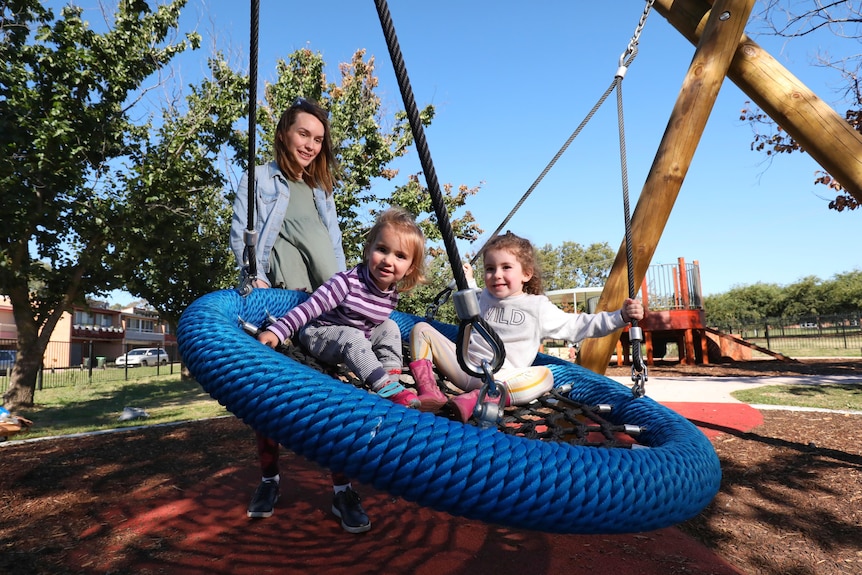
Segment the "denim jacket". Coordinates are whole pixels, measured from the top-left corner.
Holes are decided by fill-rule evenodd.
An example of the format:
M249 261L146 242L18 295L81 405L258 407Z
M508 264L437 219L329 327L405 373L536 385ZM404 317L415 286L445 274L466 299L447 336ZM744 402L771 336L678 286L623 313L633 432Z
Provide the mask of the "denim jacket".
M256 192L255 197L255 229L258 233L256 252L258 279L270 284L266 275L269 270L271 251L281 230L289 202L290 194L289 184L275 162L255 167ZM315 203L322 222L327 229L331 238L337 266L339 271L346 271L346 263L342 243L342 236L339 226L333 197L320 188L313 188L313 194ZM230 237L230 244L238 263L242 268L245 245L244 234L247 228L248 208L248 173L242 176L234 203Z

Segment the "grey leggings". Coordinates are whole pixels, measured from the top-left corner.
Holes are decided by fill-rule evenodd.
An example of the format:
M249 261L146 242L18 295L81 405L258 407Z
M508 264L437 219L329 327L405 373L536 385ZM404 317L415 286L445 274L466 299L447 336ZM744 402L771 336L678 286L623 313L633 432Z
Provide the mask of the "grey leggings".
M322 361L334 364L343 363L374 391L389 382L389 371L398 369L399 374L402 367L402 343L400 330L394 320L388 319L372 330L368 339L362 330L352 327L337 325L322 325L316 322L309 323L300 333L300 340L313 356Z

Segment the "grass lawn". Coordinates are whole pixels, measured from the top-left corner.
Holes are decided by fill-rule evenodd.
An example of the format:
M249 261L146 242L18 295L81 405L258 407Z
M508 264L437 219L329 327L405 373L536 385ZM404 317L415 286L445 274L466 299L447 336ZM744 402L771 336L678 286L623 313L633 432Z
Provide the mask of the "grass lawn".
M179 373L132 380L103 381L67 387L45 389L36 392L34 408L18 410L15 414L32 420L34 424L29 430L15 435L13 439L18 440L47 436L62 435L117 428L191 420L227 415L226 409L213 399L194 381L181 379ZM117 420L127 406L145 410L150 417L122 422Z
M178 374L145 377L131 380L94 381L71 386L45 389L36 392L35 406L15 413L34 422L33 427L12 437L18 440L112 429L192 420L229 415L226 409L213 399L194 380L182 380ZM735 392L732 397L749 404L763 404L862 411L862 384L824 384L820 385L771 385ZM126 406L146 410L149 418L117 421Z
M734 398L749 404L760 404L818 408L823 409L846 410L862 411L862 385L856 384L823 384L821 385L771 385L744 390L731 393Z

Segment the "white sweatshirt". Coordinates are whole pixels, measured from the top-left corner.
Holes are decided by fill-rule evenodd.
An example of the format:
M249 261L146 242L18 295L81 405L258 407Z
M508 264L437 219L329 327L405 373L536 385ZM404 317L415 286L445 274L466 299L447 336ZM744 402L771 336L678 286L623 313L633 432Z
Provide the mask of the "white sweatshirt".
M592 314L563 312L544 295L523 294L500 299L490 295L485 288L479 295L480 315L496 333L505 346L506 356L503 368L523 368L531 365L538 353L539 346L544 339L558 339L577 342L587 338L607 335L625 326L621 311ZM470 354L471 360L478 364L484 359L490 359L490 348L482 337L474 332L471 337Z

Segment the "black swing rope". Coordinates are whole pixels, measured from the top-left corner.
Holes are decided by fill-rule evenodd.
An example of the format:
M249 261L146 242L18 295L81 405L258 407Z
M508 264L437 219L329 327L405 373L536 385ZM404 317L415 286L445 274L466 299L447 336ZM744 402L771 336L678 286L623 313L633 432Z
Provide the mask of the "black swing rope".
M472 376L483 379L490 397L499 398L505 394L505 387L494 380L493 375L502 365L505 358L505 348L497 335L481 317L476 293L468 287L466 276L462 267L459 253L432 160L417 106L386 0L374 0L409 121L435 213L458 290L455 299L455 307L460 320L457 347L457 357L460 368ZM474 330L488 343L493 352L492 360L481 365L472 364L468 359L467 349L471 334ZM500 403L506 403L502 397Z
M256 255L257 233L255 229L254 202L257 182L254 176L256 160L256 110L258 67L259 17L259 0L251 0L250 13L249 87L248 118L248 140L247 172L248 202L247 225L244 235L245 248L243 258L244 262L241 284L239 290L242 295L248 295L253 288L253 284L257 276L257 260Z

